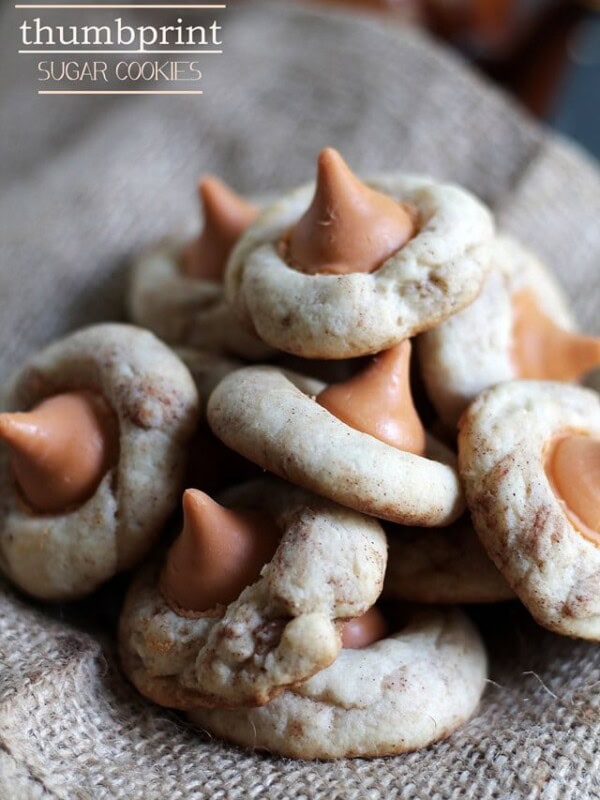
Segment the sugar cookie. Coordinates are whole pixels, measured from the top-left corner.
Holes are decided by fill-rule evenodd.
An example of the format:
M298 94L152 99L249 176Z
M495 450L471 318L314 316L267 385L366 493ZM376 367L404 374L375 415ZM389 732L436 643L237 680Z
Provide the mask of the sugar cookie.
M172 236L158 243L139 256L132 269L128 300L131 319L138 324L150 329L170 344L181 345L234 355L253 360L266 357L272 350L237 323L224 297L222 281L222 274L230 249L243 230L258 214L258 210L248 204L217 179L209 177L199 184L200 200L205 221L202 234L190 242L185 236Z
M514 598L514 593L488 557L475 532L469 514L465 515L444 530L427 530L397 526L386 526L389 548L383 596L418 603L458 604L469 603L490 603Z
M493 224L490 212L467 191L426 178L397 174L371 177L363 184L351 173L335 150L325 149L319 157L317 185L308 184L274 202L244 234L230 256L225 276L226 294L240 320L271 346L303 357L340 359L372 354L389 348L405 339L438 324L474 300L480 291L489 266Z
M450 427L455 427L462 412L481 391L499 382L519 378L574 380L600 362L600 340L576 335L566 299L551 273L532 253L510 237L498 236L493 251L493 267L480 295L471 305L418 339L418 353L422 374L431 400L443 422Z
M295 376L266 367L249 367L229 374L215 389L208 403L208 421L215 434L231 448L257 464L296 484L360 512L403 524L430 526L447 525L459 516L464 508L462 492L452 453L431 437L422 440L412 426L412 446L420 446L426 442L428 457L405 451L339 419L303 390Z
M0 567L7 576L28 593L44 599L61 600L85 595L117 572L133 566L150 548L179 498L185 465L185 452L197 422L197 393L189 372L176 355L150 333L127 325L105 324L85 328L53 344L28 360L16 375L6 397L6 412L21 412L83 391L103 402L114 418L112 430L114 452L100 470L90 493L64 509L50 505L39 511L40 498L31 500L31 488L14 480L10 464L20 457L34 474L48 468L47 460L56 465L62 448L75 447L75 456L83 452L82 430L95 434L77 415L69 421L78 428L70 431L72 442L59 429L55 446L49 439L57 420L42 411L29 414L13 413L0 415L0 436L12 444L12 458L8 447L0 446ZM31 435L14 431L33 416L35 421ZM46 438L41 460L29 445L37 447L38 433ZM71 463L56 466L58 480L62 468L72 470Z
M459 440L459 464L473 521L485 549L511 587L541 625L559 633L594 640L600 640L600 497L600 397L593 391L560 383L529 381L515 381L499 385L483 393L470 407L461 422Z
M143 570L130 589L122 615L120 629L121 658L125 671L141 693L161 704L178 708L205 706L233 707L265 704L285 688L307 678L330 664L340 650L343 621L363 614L375 602L382 588L387 546L384 532L376 521L273 479L262 479L231 489L220 496L220 502L229 508L257 510L270 515L283 536L273 558L263 568L259 579L226 606L200 611L182 609L181 604L190 602L186 591L167 600L159 588L160 565L152 565Z
M330 759L346 757L375 757L417 750L447 737L473 715L483 692L487 675L487 659L481 638L467 618L456 609L438 610L412 610L405 626L399 631L365 648L341 651L334 663L305 682L283 693L266 705L256 708L230 710L216 709L196 709L188 714L191 720L213 734L243 746L301 759Z

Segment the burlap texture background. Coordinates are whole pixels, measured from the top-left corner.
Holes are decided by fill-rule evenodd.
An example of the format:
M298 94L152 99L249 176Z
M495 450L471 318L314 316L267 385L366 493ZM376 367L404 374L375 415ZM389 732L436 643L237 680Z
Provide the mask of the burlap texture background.
M191 217L194 177L210 169L244 191L257 192L299 182L311 174L319 147L336 144L353 166L364 170L404 167L456 180L477 191L492 205L501 224L533 246L555 267L572 297L582 323L599 333L600 180L594 164L580 151L540 130L504 98L480 81L454 57L413 32L391 29L372 22L280 3L229 9L226 19L226 55L206 66L205 96L201 98L37 99L32 80L15 53L15 11L4 10L0 38L2 195L0 199L0 377L5 377L26 353L71 328L95 320L120 318L123 306L124 266L137 249ZM538 630L517 605L477 613L492 650L493 675L477 718L449 740L420 753L371 762L301 763L247 754L194 733L174 716L139 699L119 674L110 637L123 580L77 607L46 610L0 587L0 798L223 798L321 799L388 798L599 798L600 647L572 642Z

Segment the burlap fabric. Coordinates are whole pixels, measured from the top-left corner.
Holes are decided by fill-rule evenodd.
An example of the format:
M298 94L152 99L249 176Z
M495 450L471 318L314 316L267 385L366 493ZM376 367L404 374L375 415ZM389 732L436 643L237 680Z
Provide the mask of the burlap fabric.
M313 170L315 154L322 145L336 144L354 167L371 171L390 167L426 171L464 184L486 198L506 228L524 239L556 268L572 298L581 322L599 333L600 182L594 164L575 148L544 133L452 56L413 32L381 27L374 22L277 3L227 11L225 56L209 65L203 98L37 99L16 51L13 10L3 12L0 53L3 182L0 203L0 375L5 376L24 354L71 328L95 320L120 318L123 306L123 266L137 249L191 217L195 176L206 169L219 173L242 191L261 191L303 181ZM324 799L435 798L599 798L600 648L539 631L516 604L480 613L480 621L491 648L493 673L478 716L449 740L420 753L370 762L300 763L244 753L194 733L175 716L139 699L119 674L111 639L122 580L81 605L48 611L4 590L0 600L0 798L25 798L220 798Z

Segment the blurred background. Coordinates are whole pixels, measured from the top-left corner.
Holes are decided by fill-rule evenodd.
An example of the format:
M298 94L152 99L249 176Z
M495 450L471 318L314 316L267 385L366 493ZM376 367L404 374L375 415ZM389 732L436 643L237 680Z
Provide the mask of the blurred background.
M376 15L392 23L423 27L458 50L496 82L515 96L537 117L578 141L599 158L600 153L600 1L596 0L312 0L321 5L329 5L355 12L359 10Z
M493 210L499 226L523 240L560 273L582 319L596 331L600 321L589 277L598 275L600 186L594 157L600 157L600 15L597 8L572 0L235 0L228 0L222 16L224 53L202 60L204 95L197 97L38 96L37 56L18 54L19 25L24 15L11 1L0 4L0 323L11 333L0 342L0 375L46 341L70 329L101 319L124 319L128 268L137 253L164 235L199 227L195 185L200 174L216 173L243 195L279 191L313 178L317 153L323 146L336 146L354 169L365 174L388 170L420 172L458 183L477 193ZM147 10L142 1L121 14L127 24L173 24L174 9ZM53 23L102 24L108 12L84 8L81 12L52 12ZM547 124L577 141L585 151L547 132ZM194 24L213 18L213 12L188 13ZM146 88L127 82L123 88Z

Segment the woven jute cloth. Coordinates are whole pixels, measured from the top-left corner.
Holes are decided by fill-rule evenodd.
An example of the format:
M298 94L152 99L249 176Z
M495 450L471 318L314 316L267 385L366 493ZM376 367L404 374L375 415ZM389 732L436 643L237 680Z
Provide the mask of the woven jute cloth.
M206 64L205 96L198 98L36 98L31 74L15 54L15 11L5 7L0 27L2 197L0 203L0 380L4 379L27 353L80 324L122 317L126 265L134 253L157 237L193 220L195 178L204 171L216 172L242 191L256 193L302 182L313 174L316 153L323 145L336 145L354 168L364 170L406 168L457 181L479 193L493 208L501 225L535 248L559 274L583 326L600 333L600 182L596 166L581 151L541 130L504 97L485 84L454 56L415 32L339 14L281 3L233 6L224 18L225 55ZM555 636L536 627L517 603L475 612L491 652L492 676L476 718L448 740L418 753L385 759L302 763L239 751L191 730L174 714L152 706L135 694L120 673L114 650L114 626L125 581L123 577L79 605L48 609L0 586L0 798L115 798L316 799L451 798L584 798L600 796L600 647Z

